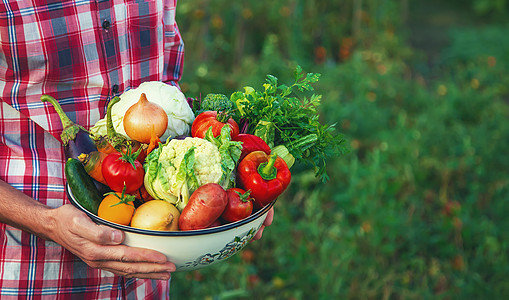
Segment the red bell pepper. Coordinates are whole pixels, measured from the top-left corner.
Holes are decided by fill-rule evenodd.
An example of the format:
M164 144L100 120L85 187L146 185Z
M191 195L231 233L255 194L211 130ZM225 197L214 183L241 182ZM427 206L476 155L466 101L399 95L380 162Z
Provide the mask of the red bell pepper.
M271 149L263 139L255 135L249 134L239 134L231 139L234 141L238 141L242 142L242 152L239 161L241 161L245 156L251 152L256 151L262 151L266 153L266 154L270 154L271 153Z
M251 197L254 198L254 203L256 208L261 208L277 198L281 193L285 191L291 180L291 174L284 160L275 154L269 155L262 151L253 151L246 156L239 164L237 171L239 176L240 183L245 190L251 190Z

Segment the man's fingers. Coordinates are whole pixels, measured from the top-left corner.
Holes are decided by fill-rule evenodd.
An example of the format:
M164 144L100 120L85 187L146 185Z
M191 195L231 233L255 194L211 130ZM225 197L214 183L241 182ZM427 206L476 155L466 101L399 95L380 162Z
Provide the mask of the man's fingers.
M132 262L144 262L160 264L164 264L168 262L167 257L163 254L157 251L149 249L142 248L130 247L123 245L108 246L104 246L98 245L94 250L92 255L84 258L91 261L115 261L131 263Z
M113 269L103 268L103 269L111 272L117 275L123 276L127 278L139 278L143 279L162 280L169 280L171 277L171 273L167 272L153 273L134 273L126 274L122 272L118 272L117 270Z
M172 263L161 264L147 263L143 262L133 263L128 263L116 261L106 261L102 262L98 262L92 267L94 267L110 271L118 275L119 275L131 278L135 277L140 278L163 279L169 279L170 274L175 271L175 267Z
M84 260L92 267L107 270L119 275L131 277L166 280L170 278L170 273L175 271L176 267L173 263L169 262L164 254L153 250L140 248L135 248L121 245L115 246L98 246L99 253L90 258L84 257Z

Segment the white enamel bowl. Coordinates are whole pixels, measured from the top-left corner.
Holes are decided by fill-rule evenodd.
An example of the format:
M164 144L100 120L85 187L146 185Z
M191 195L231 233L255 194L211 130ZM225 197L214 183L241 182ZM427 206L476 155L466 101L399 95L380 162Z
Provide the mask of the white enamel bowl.
M75 199L70 188L66 185L66 191L72 204L84 212L97 223L105 225L125 231L125 239L123 244L134 247L148 248L159 251L167 256L169 261L173 262L176 266L178 271L185 271L197 269L222 261L234 255L246 246L260 228L270 209L274 204L276 200L254 213L249 217L240 221L235 222L208 229L187 231L159 231L139 229L113 223L98 217L81 206Z

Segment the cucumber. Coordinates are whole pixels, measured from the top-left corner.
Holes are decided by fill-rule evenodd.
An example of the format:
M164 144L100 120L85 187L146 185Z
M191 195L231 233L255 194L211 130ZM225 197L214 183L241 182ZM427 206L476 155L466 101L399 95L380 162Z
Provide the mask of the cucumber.
M103 198L96 187L92 179L85 170L81 162L75 158L69 158L65 165L65 173L69 187L70 188L75 199L78 203L90 212L97 215L99 205Z

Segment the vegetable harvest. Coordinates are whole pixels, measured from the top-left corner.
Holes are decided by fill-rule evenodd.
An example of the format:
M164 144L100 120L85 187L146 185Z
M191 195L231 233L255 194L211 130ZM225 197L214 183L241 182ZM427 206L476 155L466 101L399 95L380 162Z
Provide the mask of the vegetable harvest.
M200 230L245 219L277 199L289 186L292 176L290 169L295 163L312 164L315 174L325 182L328 178L325 168L327 159L346 152L342 137L334 132L334 125L321 124L318 120L319 95L301 99L294 92L313 91L311 84L318 80L319 74L303 74L299 66L295 71L295 81L291 86L279 85L275 76L269 75L263 91L257 91L251 87L232 93L230 98L222 94L208 94L203 101L190 98L189 103L181 92L160 82L147 82L110 100L105 118L100 119L89 131L61 117L66 130L64 146L80 141L68 138L67 127L75 127L89 139L95 141L97 148L81 153L66 163L66 175L70 189L76 201L89 211L105 219L127 226L152 230ZM102 182L110 189L109 193L99 193L92 178ZM41 100L51 102L59 113L65 116L54 99L44 96Z

